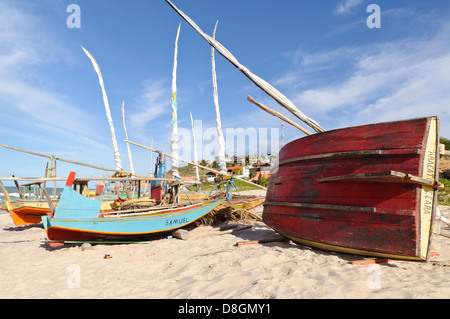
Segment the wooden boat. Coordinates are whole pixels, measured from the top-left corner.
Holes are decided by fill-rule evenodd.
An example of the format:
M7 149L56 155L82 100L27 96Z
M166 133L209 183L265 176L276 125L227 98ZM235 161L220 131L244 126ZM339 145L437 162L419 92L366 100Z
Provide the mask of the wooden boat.
M45 201L24 201L18 200L12 203L12 210L8 211L15 225L18 226L28 225L41 223L41 216L47 215L51 213L48 203Z
M2 184L0 186L5 197L5 201L0 204L0 210L4 210L9 212L16 226L40 223L41 221L41 216L50 213L48 202L44 200L41 200L43 190L42 185L44 182L39 181L22 185L24 189L22 193L17 183L16 186L21 198L14 201L11 201L9 194ZM26 191L28 191L28 195L23 195ZM56 201L51 201L56 205L57 203L57 199Z
M53 213L48 201L43 194L46 192L45 186L41 185L46 182L41 181L28 184L24 186L33 185L38 185L38 191L27 198L22 198L12 201L7 191L0 182L0 186L5 196L5 202L0 204L0 210L8 211L16 226L21 226L42 223L42 216L52 216ZM113 194L105 195L100 191L93 195L89 195L87 184L89 180L95 180L99 178L83 178L74 180L74 188L88 197L101 202L100 210L105 213L114 211L122 208L126 203L130 204L143 202L157 202L150 198L149 194L132 195L128 198L129 194L121 194L118 200L119 195ZM59 199L52 199L53 211L59 202ZM147 177L139 177L133 179L138 181L142 180L146 180ZM108 180L119 180L120 178L106 178ZM115 190L120 193L118 189Z
M418 260L426 260L430 249L431 230L436 208L436 190L438 186L438 159L439 121L437 117L415 119L344 128L311 135L288 143L280 150L278 171L271 176L263 212L263 221L282 235L302 244L333 251L382 257Z
M5 197L5 201L0 204L0 210L8 211L13 220L14 224L17 226L39 223L41 222L41 216L45 215L51 212L49 208L48 202L40 199L36 197L37 198L26 198L22 195L20 199L13 201L11 199L8 192L0 181L0 187ZM40 188L42 182L33 182L35 183L26 184L26 186L34 185ZM51 201L55 204L57 204L57 201Z
M49 240L53 242L115 240L127 238L131 239L145 235L162 233L186 226L202 217L220 204L223 200L206 202L191 205L187 204L164 206L153 209L122 211L114 213L100 213L100 202L85 197L75 192L71 187L75 175L72 171L67 181L60 200L53 217L43 216L42 221Z

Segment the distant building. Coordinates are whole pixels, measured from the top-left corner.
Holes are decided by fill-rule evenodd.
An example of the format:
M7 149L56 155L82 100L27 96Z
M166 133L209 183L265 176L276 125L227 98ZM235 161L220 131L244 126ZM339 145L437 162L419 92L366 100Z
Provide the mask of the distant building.
M206 179L206 181L213 182L217 175L218 174L216 174L212 172L208 171L205 175Z
M261 165L260 164L260 168L259 166L261 173L265 172L263 173L268 174L266 173L270 174L270 169L271 165L269 163L265 163Z
M242 164L240 165L245 165L245 160L246 162L245 156L237 156L236 160L238 161L236 162Z
M269 179L271 175L270 173L270 169L271 165L268 163L256 163L251 169L254 173L254 177L250 180L253 182L260 182L261 178L264 178Z
M227 167L227 170L229 174L234 176L237 177L249 177L249 173L250 171L248 166L238 165L237 166Z
M255 155L249 155L249 164L253 164L258 162L258 157Z
M239 165L237 166L233 166L227 167L227 170L230 175L243 175L243 167Z

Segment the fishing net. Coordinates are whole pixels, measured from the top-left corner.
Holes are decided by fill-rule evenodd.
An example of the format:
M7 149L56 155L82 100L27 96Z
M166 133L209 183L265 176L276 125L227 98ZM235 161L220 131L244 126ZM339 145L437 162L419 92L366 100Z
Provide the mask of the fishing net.
M253 198L256 196L248 196L252 198L248 198L242 199L237 196L237 198L234 198L230 201L226 201L222 203L208 214L199 220L200 224L210 226L214 226L225 223L242 223L247 224L252 223L256 221L261 221L261 216L257 213L249 210L251 210L253 206L248 200Z

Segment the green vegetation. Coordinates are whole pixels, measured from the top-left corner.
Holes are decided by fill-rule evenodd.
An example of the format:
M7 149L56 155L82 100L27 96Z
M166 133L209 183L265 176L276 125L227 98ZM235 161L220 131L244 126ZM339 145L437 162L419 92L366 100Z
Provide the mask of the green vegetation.
M440 181L444 186L444 188L439 188L438 191L438 205L445 205L450 206L450 180L441 178Z
M438 204L441 205L445 205L450 206L450 179L449 179L442 178L438 180L443 184L444 187L438 189ZM441 137L439 141L440 143L445 145L445 150L450 150L450 140L446 138L442 137Z
M185 165L187 166L179 167L179 171L180 175L195 175L196 173L195 166L191 165ZM199 169L199 174L200 176L205 174L209 171L208 170L200 168ZM199 165L207 166L206 162L205 161L205 165L201 164Z
M243 190L241 191L248 190L258 190L262 189L258 187L244 182L243 181L235 180L235 183L239 190ZM260 184L263 186L265 185ZM267 186L268 185L264 186L267 187Z
M235 184L239 191L255 190L259 190L260 188L256 186L249 184L239 180L235 180ZM211 184L203 184L201 188L205 191L209 191L216 185ZM195 187L193 186L188 189L192 190L195 190ZM233 189L233 193L235 191L234 187ZM217 190L216 188L215 191Z
M269 184L269 179L265 178L266 177L261 177L259 184L262 186L266 187L267 188Z
M447 139L443 137L440 138L440 143L445 145L445 149L448 150L450 150L450 140Z

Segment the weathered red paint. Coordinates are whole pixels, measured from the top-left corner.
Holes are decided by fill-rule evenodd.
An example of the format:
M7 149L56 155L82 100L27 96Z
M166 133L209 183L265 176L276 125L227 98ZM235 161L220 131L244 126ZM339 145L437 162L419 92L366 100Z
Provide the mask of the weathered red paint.
M389 182L377 182L369 180L318 182L320 178L389 171L395 171L422 177L424 154L429 126L430 117L410 120L367 125L340 129L312 135L298 139L284 146L279 155L280 165L277 172L271 176L263 214L263 219L266 224L282 234L316 242L372 252L409 256L417 256L419 247L419 196L421 185L393 179ZM354 155L319 158L313 158L322 154L347 153ZM311 207L296 207L284 206L279 203L293 203L312 204ZM339 209L324 209L316 204L339 206ZM367 155L367 151L381 150L383 154ZM288 160L306 157L306 160ZM368 213L364 208L373 210ZM309 161L307 156L314 156Z

